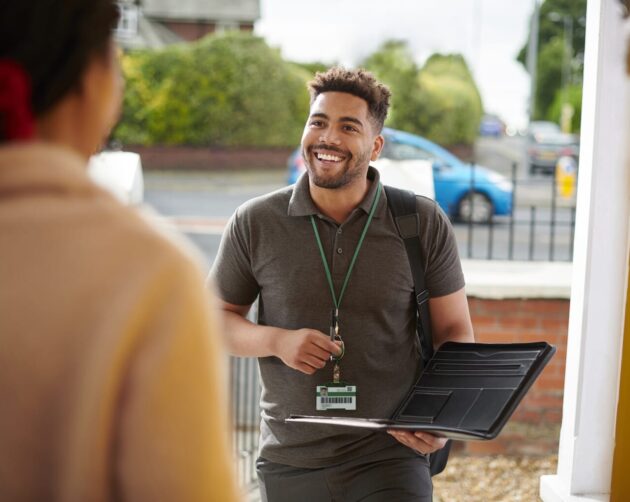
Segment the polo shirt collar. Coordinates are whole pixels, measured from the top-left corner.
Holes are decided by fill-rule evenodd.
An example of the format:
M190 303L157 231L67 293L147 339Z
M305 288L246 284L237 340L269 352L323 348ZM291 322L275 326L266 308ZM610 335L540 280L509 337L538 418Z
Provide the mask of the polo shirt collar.
M320 214L310 195L308 173L303 173L295 184L288 206L288 216L307 216ZM373 166L369 166L367 175L368 179L373 181L365 197L357 207L362 210L368 215L373 201L376 194L376 190L379 185L380 178L380 174ZM387 203L383 189L374 216L375 219L381 217L386 210Z

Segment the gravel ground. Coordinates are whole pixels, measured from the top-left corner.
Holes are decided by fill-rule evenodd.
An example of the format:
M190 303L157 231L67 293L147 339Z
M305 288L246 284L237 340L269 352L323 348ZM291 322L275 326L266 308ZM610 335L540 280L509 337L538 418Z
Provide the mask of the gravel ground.
M541 475L556 473L557 455L539 457L525 456L511 457L498 455L474 457L453 455L449 460L447 467L443 473L433 478L434 484L434 502L506 502L521 501L526 502L539 501L539 479Z

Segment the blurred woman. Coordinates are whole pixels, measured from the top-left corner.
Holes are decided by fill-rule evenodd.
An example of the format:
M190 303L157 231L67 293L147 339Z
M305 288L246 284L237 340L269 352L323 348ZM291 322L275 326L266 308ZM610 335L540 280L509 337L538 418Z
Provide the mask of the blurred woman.
M143 220L92 183L86 175L86 162L110 131L119 113L122 84L112 32L119 18L115 0L32 0L0 3L0 500L99 501L118 500L231 501L235 494L227 443L226 398L223 391L221 347L199 269L178 246L164 239Z

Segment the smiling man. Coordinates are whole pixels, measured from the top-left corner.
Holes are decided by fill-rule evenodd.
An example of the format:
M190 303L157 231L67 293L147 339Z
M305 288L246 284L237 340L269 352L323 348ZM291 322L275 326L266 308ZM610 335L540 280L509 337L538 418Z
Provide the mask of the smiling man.
M283 422L290 414L351 416L389 418L419 375L421 361L417 342L413 281L406 252L389 209L378 171L369 164L378 158L384 142L381 132L389 106L390 91L365 71L333 68L310 81L311 108L302 139L302 154L308 171L294 185L250 201L239 207L229 223L211 273L224 304L229 347L234 355L258 357L262 382L261 448L257 468L263 501L429 501L433 497L427 455L444 446L444 440L427 434L391 431L389 435L366 430ZM448 219L432 200L417 196L422 251L435 345L448 341L473 341L473 336L458 251ZM259 301L257 325L244 318L257 297Z

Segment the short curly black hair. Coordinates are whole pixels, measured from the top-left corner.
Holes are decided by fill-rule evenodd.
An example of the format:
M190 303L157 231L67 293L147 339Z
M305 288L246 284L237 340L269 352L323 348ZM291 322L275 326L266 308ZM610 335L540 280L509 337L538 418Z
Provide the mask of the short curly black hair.
M363 69L348 70L342 67L333 67L324 72L317 72L313 80L308 83L308 87L312 104L319 95L326 92L345 92L361 98L367 102L369 113L378 132L382 130L388 111L391 92L387 86L377 81L373 74Z

